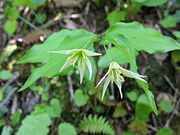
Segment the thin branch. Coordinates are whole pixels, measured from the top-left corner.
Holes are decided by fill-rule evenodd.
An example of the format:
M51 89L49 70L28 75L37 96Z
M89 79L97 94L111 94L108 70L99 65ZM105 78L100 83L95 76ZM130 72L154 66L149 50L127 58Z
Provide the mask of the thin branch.
M169 125L173 117L178 109L180 102L180 98L179 98L175 106L174 105L174 109L169 118L166 122L165 126L163 127L165 128L169 128Z
M177 92L177 90L172 83L169 78L165 75L164 76L165 80L166 80L172 89L176 92Z
M71 105L72 103L72 108L73 112L78 112L78 110L76 106L75 107L74 98L74 92L72 79L70 75L67 75L67 79L69 86L70 99Z
M0 104L0 108L3 108L7 103L8 105L9 101L14 94L15 92L18 88L16 87L14 88L9 92L5 98Z
M14 88L9 92L5 98L0 104L0 108L3 108L7 103L8 105L9 101L15 92L18 88L16 87ZM7 87L16 80L17 80L17 77L18 79L20 75L19 72L15 72L12 77L12 78L9 79L4 86L3 88L5 91Z
M16 80L17 80L17 77L18 79L20 75L19 72L15 72L12 77L12 78L9 79L6 83L3 88L4 90L12 83Z
M148 125L148 128L156 132L158 129L150 125Z
M24 18L20 16L19 15L19 19L20 19L31 27L38 31L40 33L45 36L47 36L44 31L43 31L30 22Z
M70 75L67 75L67 78L69 86L70 100L71 103L75 102L74 101L74 94L73 90L74 92L72 80Z

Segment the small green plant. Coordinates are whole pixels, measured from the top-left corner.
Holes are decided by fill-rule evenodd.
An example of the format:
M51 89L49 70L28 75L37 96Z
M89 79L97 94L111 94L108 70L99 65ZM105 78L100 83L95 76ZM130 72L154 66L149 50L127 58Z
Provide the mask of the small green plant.
M19 12L18 7L23 7L21 6L25 7L26 6L32 9L32 10L36 10L37 8L38 7L44 4L47 0L37 0L39 1L35 0L7 0L6 7L5 6L4 20L5 22L4 27L5 31L9 34L7 35L12 35L16 30L18 25L18 21L19 17L20 19L23 17L20 17L20 10ZM45 19L45 15L39 14L38 13L36 19L38 23L42 23L46 18ZM37 19L38 18L40 19Z
M48 114L47 113L43 113L41 114L33 115L33 114L26 117L22 122L22 124L19 129L17 133L17 135L34 135L32 134L37 135L47 135L47 134L49 131L48 125L49 127L51 123L51 120Z
M92 76L96 76L96 69L101 67L105 68L110 65L109 71L102 79L100 82L101 83L107 75L102 96L103 97L105 92L108 84L111 82L115 82L119 89L122 98L121 85L124 80L120 74L136 79L139 86L144 89L145 92L150 105L155 114L159 114L158 113L152 92L149 89L147 81L143 79L141 75L137 74L138 67L136 63L136 57L139 51L145 51L151 54L158 53L162 53L174 50L180 50L180 44L174 40L166 36L162 36L159 32L154 29L150 28L144 28L140 23L136 22L130 23L117 23L111 26L102 36L83 30L77 30L73 31L67 30L62 30L59 32L52 34L43 44L34 46L22 57L20 59L17 63L43 63L43 65L33 70L32 73L26 82L19 91L21 91L27 88L33 84L37 80L41 77L46 77L51 78L55 76L59 76L68 74L74 67L79 71L80 75L80 84L84 78L86 65L89 72L89 80ZM104 56L101 57L99 53L94 53L94 43L96 43L99 45L95 48L98 52L99 47L104 47L106 52ZM98 55L101 59L97 62L98 66L97 68L95 63L92 67L93 60L95 59L91 56L96 56ZM123 68L118 64L127 64L128 62L130 65L130 71ZM106 49L108 44L114 45L112 48Z
M5 80L7 80L11 78L12 77L12 73L6 70L1 70L0 73L0 79Z
M59 124L58 129L59 134L62 135L77 135L77 132L75 128L72 124L66 122L62 122L64 123Z
M81 121L80 126L80 130L84 132L87 132L96 134L101 133L109 135L115 135L115 132L112 127L109 123L105 118L101 116L102 117L98 117L97 115L92 116L94 115L89 115L88 117L84 118L85 119Z
M160 111L162 111L168 113L172 112L173 108L172 102L167 100L163 100L161 101L160 102Z
M164 18L164 19L160 21L160 23L163 27L168 28L176 27L177 23L177 20L175 16L170 16L170 15Z
M172 129L165 128L161 128L156 134L157 135L173 135L173 133L174 133Z
M110 26L118 22L125 21L131 18L134 18L137 13L140 12L141 12L141 8L142 6L151 7L156 7L160 6L161 8L166 2L167 4L168 0L126 0L122 1L118 0L111 0L118 5L115 6L117 6L115 10L111 11L107 16L106 20L107 20ZM167 27L172 27L176 26L176 20L175 16L169 17L168 15L167 20L165 17L165 20L162 20L162 24ZM106 0L93 0L97 5L100 5L101 2ZM161 24L161 21L160 22Z
M159 1L155 0L131 0L131 2L142 5L142 6L146 6L151 7L160 6L166 3L168 1L166 0L157 0Z
M74 100L75 100L75 104L79 107L86 105L88 101L89 97L89 96L82 93L84 92L80 89L79 89L75 91Z
M18 109L11 117L11 122L14 127L20 120L21 113Z
M149 105L147 97L146 98L145 94L141 94L143 95L140 95L137 101L135 109L135 118L136 120L140 120L147 121L148 118L151 111L152 110L150 105Z

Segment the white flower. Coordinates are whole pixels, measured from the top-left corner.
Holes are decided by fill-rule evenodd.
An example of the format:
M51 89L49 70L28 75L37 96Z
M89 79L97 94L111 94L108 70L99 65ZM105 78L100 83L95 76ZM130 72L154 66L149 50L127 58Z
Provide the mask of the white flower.
M104 79L106 78L103 89L102 97L102 101L103 100L106 90L110 82L113 82L111 83L115 82L115 83L118 87L120 93L120 97L123 98L123 95L121 90L122 86L122 84L125 80L124 79L121 75L121 74L127 77L128 77L140 80L146 83L148 83L143 79L142 78L142 77L146 77L147 76L143 76L133 72L129 70L127 70L122 67L116 62L111 62L109 68L107 72L104 76L99 82L96 87L100 86L98 85L101 84Z
M67 50L55 51L51 51L51 53L69 54L73 54L72 55L68 57L66 61L60 70L60 72L69 67L72 66L76 67L77 65L77 68L80 74L80 82L81 84L84 76L85 69L85 66L87 66L89 73L89 79L91 79L92 75L92 66L90 61L88 57L86 56L97 56L101 55L100 53L96 53L85 49L75 49L71 50Z

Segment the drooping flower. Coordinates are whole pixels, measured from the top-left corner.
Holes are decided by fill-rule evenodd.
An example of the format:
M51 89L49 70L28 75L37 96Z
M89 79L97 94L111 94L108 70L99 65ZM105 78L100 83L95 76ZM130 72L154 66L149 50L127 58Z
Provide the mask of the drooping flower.
M90 61L88 57L89 56L98 56L102 54L94 52L84 49L74 49L72 50L67 50L55 51L51 51L51 53L67 54L71 54L71 56L69 56L64 64L60 70L60 72L67 68L71 66L77 67L78 70L80 74L80 82L81 84L84 76L85 68L87 66L89 73L89 79L91 79L92 75L92 66Z
M103 100L106 90L110 82L113 82L111 83L115 82L115 83L118 87L120 93L120 97L123 98L123 95L121 90L122 86L122 83L125 81L122 75L124 75L124 76L140 80L146 83L148 83L143 79L142 78L142 77L146 77L147 76L143 76L133 72L129 70L127 70L122 67L116 62L111 62L109 68L107 72L104 76L99 82L96 87L97 87L101 84L104 79L105 79L104 88L103 86L102 100Z

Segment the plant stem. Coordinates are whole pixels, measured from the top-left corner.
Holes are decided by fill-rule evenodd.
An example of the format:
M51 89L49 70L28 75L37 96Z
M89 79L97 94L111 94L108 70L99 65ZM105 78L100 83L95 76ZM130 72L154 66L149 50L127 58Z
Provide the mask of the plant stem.
M33 24L24 18L20 16L19 15L19 19L20 19L31 27L33 28L45 36L48 36L44 33L46 32L44 32Z

